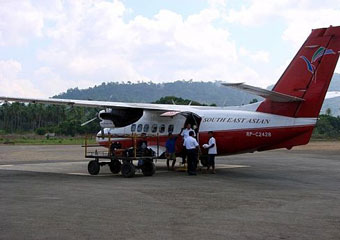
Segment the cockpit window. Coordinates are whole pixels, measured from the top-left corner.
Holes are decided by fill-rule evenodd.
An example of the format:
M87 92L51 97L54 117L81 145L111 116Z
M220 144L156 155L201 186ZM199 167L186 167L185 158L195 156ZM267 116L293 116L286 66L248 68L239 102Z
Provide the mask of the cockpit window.
M143 132L147 133L149 130L149 124L145 124L143 130Z
M168 126L168 133L172 133L174 129L174 124L173 126L172 124Z
M161 124L159 130L160 133L164 133L165 131L165 124Z
M157 131L157 127L158 128L157 124L153 124L151 129L152 133L158 132Z
M143 128L143 125L142 124L138 124L137 128L137 132L141 132Z
M131 132L135 132L136 130L136 124L132 124L131 127Z

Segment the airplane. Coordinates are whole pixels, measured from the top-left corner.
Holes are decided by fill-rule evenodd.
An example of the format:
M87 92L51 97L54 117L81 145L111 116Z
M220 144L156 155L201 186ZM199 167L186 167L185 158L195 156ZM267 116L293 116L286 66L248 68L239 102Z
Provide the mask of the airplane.
M160 155L165 152L165 143L168 133L178 135L187 123L196 126L197 139L201 146L208 141L208 131L213 131L216 140L219 156L269 150L282 148L291 149L295 146L307 144L310 139L339 57L340 49L340 26L336 27L331 26L327 28L314 29L310 34L271 91L241 83L222 83L222 85L234 88L263 97L263 101L242 106L228 107L186 106L181 105L113 102L80 100L60 99L21 98L13 97L0 97L1 101L9 101L65 105L86 107L105 108L98 113L102 130L97 135L96 140L101 146L109 147L112 140L119 141L124 149L132 146L131 139L123 136L134 134L140 135L143 133L147 134L149 147L155 150L157 146ZM131 173L134 169L132 163L123 162L123 166L118 162L111 162L110 168L114 172L122 171ZM154 164L150 162L145 162L145 173L154 172ZM91 161L94 168L93 174L98 172L99 165ZM179 153L182 148L182 141L177 139L177 147ZM202 150L202 160L207 153L203 148ZM110 140L106 135L119 136Z

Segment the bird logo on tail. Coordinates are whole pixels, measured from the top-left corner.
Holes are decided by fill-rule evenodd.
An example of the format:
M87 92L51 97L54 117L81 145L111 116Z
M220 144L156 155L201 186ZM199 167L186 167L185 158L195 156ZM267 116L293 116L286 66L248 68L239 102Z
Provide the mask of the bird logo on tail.
M315 62L320 58L325 55L334 54L336 53L331 49L328 49L324 47L319 47L314 53L310 62L305 56L300 56L305 62L307 66L307 70L313 74L314 74L315 70L315 66L312 64Z

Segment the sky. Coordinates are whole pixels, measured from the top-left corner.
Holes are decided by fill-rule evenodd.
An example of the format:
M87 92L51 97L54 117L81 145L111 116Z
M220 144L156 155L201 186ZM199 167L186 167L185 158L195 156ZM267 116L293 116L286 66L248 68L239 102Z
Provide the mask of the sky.
M340 0L249 0L243 1L235 0L98 0L0 0L0 96L27 97L49 97L75 87L86 88L106 82L169 82L179 80L241 82L261 87L266 87L276 82L312 29L316 28L340 25ZM339 63L335 71L340 73Z

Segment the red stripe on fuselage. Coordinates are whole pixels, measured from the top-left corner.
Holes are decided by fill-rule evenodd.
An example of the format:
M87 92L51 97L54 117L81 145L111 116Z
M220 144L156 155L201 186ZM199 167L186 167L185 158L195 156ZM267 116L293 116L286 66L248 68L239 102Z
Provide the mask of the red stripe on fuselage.
M214 136L216 140L218 151L218 155L227 155L245 152L261 151L279 148L286 148L290 149L294 146L307 144L311 136L314 126L315 125L305 125L303 126L279 127L255 129L243 129L231 130L215 131ZM209 140L208 132L199 132L199 142L201 146ZM122 148L128 148L133 146L133 140L129 139L119 140L122 145ZM183 141L181 136L179 136L176 143L176 151L179 153L182 149L182 143ZM148 137L147 140L149 146L153 145L157 145L157 137ZM168 136L159 136L158 141L160 146L164 146ZM100 145L108 147L110 142L106 141L104 142L100 142ZM205 154L207 150L201 148L202 152Z

